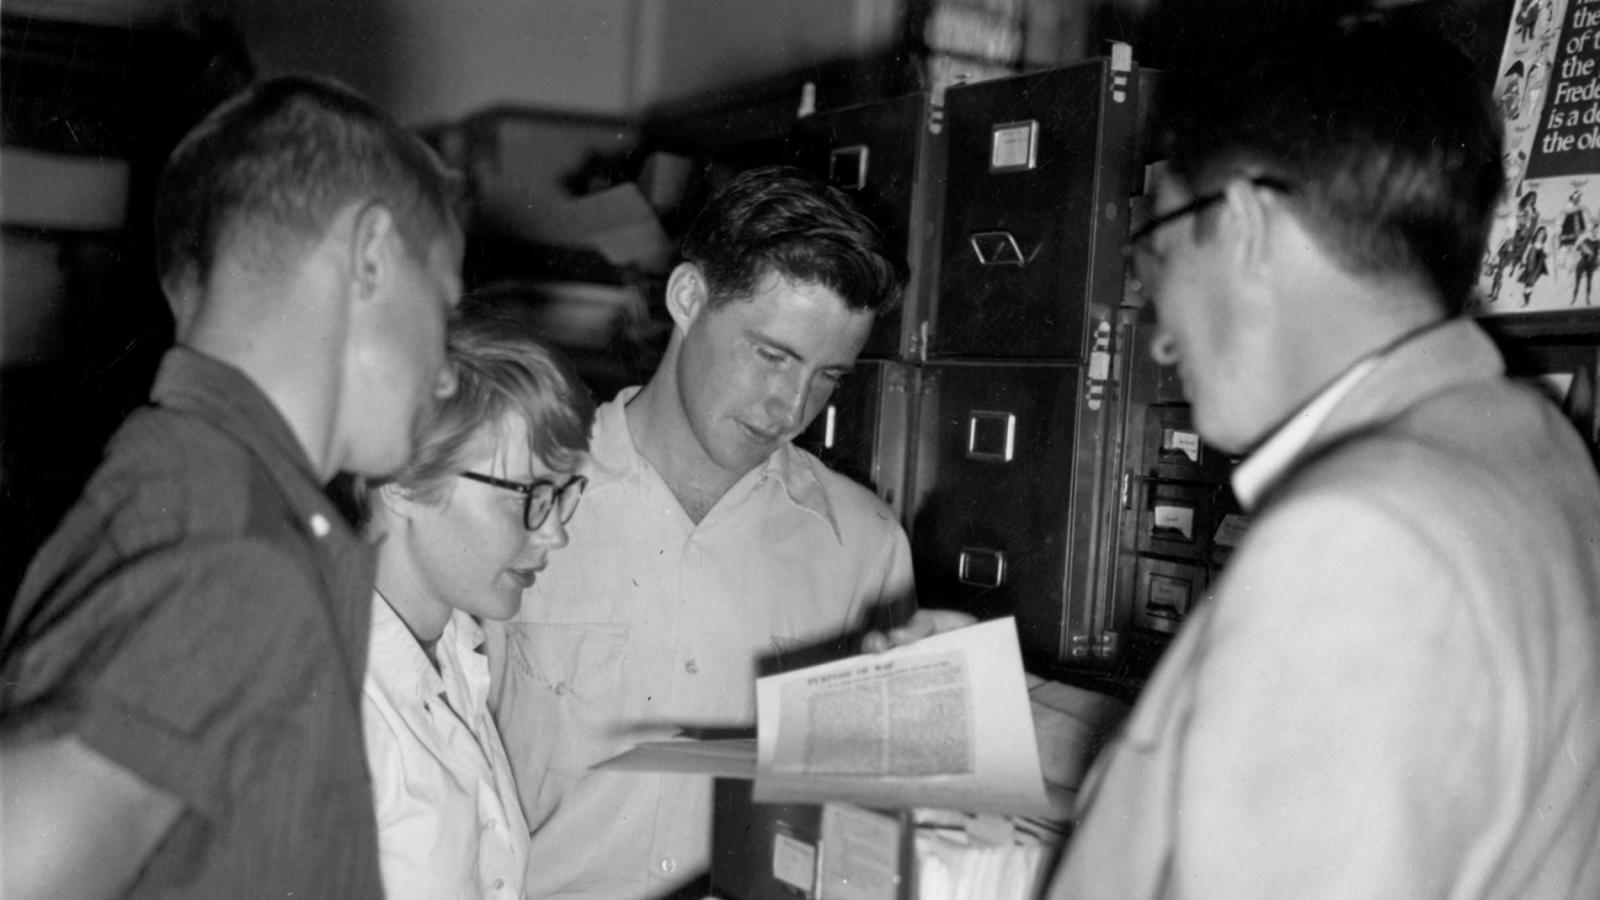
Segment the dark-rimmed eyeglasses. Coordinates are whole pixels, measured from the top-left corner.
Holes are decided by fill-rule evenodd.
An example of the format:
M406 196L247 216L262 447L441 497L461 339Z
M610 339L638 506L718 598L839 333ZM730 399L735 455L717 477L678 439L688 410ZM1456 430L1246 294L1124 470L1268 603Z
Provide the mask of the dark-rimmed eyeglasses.
M1130 288L1150 301L1148 289L1153 284L1161 263L1155 252L1148 244L1149 237L1160 228L1185 217L1197 214L1222 201L1226 195L1223 190L1198 195L1188 202L1160 215L1153 216L1129 234L1123 248L1124 255L1130 269ZM1292 185L1271 176L1257 176L1247 179L1251 185L1287 194L1294 194Z
M587 484L587 477L580 475L574 476L563 484L547 479L537 479L528 483L512 481L474 472L462 472L460 477L523 494L525 499L523 514L523 525L529 531L536 531L546 522L552 510L558 510L559 521L564 524L569 522L577 507Z
M1141 226L1130 233L1126 241L1126 247L1133 248L1145 240L1158 229L1183 217L1197 214L1223 200L1227 194L1222 191L1197 195L1189 202L1162 214L1151 217ZM1293 192L1289 184L1279 179L1268 176L1259 176L1248 179L1249 183L1255 186L1288 194Z

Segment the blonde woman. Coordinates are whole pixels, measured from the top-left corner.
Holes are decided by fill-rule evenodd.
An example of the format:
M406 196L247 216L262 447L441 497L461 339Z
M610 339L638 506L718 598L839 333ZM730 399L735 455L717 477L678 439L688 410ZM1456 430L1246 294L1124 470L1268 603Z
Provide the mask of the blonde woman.
M368 665L363 692L363 721L377 809L381 873L388 898L520 898L527 854L528 832L501 740L488 709L489 672L480 620L511 617L551 553L567 544L565 525L582 496L593 402L567 366L510 320L467 316L452 327L448 356L459 387L418 430L412 462L394 479L357 488L350 496L371 537L381 540Z

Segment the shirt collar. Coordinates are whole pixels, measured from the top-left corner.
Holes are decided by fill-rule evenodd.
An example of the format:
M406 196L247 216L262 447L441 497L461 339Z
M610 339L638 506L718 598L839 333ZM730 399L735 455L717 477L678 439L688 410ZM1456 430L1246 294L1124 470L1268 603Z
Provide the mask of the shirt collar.
M375 592L373 596L371 615L372 634L369 652L368 674L391 698L406 698L420 704L444 692L443 682L409 628L383 597ZM442 643L448 636L441 636Z
M471 615L459 610L455 610L440 641L451 641L460 657L468 659L467 654L485 655L486 651L486 634L475 618Z
M1367 357L1348 369L1293 415L1236 468L1232 480L1235 495L1246 510L1253 509L1268 487L1283 475L1291 463L1311 441L1342 399L1378 365L1378 358Z
M307 453L278 408L248 375L234 366L190 348L179 345L172 348L162 360L151 394L152 401L161 406L195 414L215 422L229 432L240 436L248 446L271 449L262 455L270 463L284 461L315 483L319 480Z
M843 544L843 536L834 514L828 493L815 468L823 465L820 461L790 444L785 444L773 453L760 469L761 475L758 484L772 481L780 485L786 498L791 502L822 520L832 531L837 541Z
M475 711L487 709L489 680L484 631L471 614L454 609L433 650L439 665L436 669L409 628L381 595L374 591L372 605L372 633L368 674L387 697L425 707L439 697L445 696L462 719L468 719Z
M748 497L765 485L776 485L788 501L814 515L826 525L842 544L843 538L826 489L815 468L823 464L788 442L773 451L765 461L740 479L730 488L729 493ZM640 385L622 389L610 402L599 406L592 434L592 450L589 461L590 492L605 484L641 476L650 466L634 445L626 420L625 406L641 390Z
M610 401L599 406L596 411L595 420L591 430L591 451L587 460L589 483L587 490L591 491L603 485L635 477L645 468L646 464L634 445L627 426L625 411L626 404L641 390L640 385L623 389Z
M372 591L374 549L357 535L327 497L323 483L301 443L276 405L245 372L227 363L179 344L164 355L151 391L151 401L158 406L194 416L208 422L240 442L267 469L306 528L336 565L329 570L337 573L338 596L365 597ZM365 619L352 614L345 623L365 633Z
M1235 471L1234 492L1246 509L1253 509L1304 453L1400 414L1431 395L1467 382L1501 376L1505 370L1500 354L1476 321L1456 316L1432 322L1397 336L1392 342L1355 363L1276 430Z

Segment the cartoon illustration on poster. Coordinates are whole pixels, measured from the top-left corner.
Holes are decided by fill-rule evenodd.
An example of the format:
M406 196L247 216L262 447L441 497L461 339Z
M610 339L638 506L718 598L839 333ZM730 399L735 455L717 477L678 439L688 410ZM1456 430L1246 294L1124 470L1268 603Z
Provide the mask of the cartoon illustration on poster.
M1592 291L1595 272L1600 266L1600 0L1516 0L1498 69L1494 95L1505 124L1504 157L1508 189L1494 219L1472 313L1493 314L1596 308L1600 301Z

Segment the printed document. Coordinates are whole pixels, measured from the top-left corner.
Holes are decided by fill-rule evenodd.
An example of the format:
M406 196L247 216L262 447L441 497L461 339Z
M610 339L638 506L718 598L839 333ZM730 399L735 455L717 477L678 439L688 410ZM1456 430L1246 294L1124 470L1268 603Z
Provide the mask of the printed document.
M608 770L662 771L754 779L755 802L823 803L835 801L886 809L934 807L977 813L1044 815L1061 812L1047 797L1014 618L1006 617L958 629L879 654L868 654L757 679L757 739L657 741L645 743L596 766Z
M757 680L757 761L754 797L759 802L800 802L827 799L881 807L933 806L978 812L1039 813L1049 811L1013 618L986 621L875 655L863 655Z

